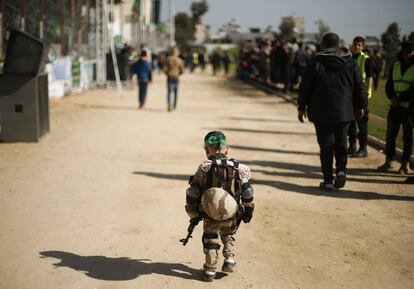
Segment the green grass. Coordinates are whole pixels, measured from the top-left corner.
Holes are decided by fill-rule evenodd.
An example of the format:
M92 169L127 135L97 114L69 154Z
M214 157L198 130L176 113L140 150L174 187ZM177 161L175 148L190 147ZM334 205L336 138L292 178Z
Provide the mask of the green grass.
M379 81L379 85L377 91L374 91L372 96L369 101L369 109L370 113L372 113L385 119L386 119L389 107L389 101L385 93L385 86L386 80L382 79Z
M377 126L374 124L368 122L368 131L369 135L373 136L384 141L385 141L386 133L386 128L382 128ZM403 148L402 132L400 129L400 132L397 137L396 142L397 147L401 149Z

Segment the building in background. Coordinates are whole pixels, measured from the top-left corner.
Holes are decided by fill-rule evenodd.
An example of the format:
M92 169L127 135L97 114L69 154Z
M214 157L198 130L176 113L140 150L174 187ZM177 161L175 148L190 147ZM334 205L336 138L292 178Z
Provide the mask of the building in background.
M268 29L264 30L263 31L259 28L252 27L247 30L242 29L240 25L236 23L236 19L231 19L231 21L221 26L218 30L216 34L212 35L211 40L212 43L219 43L238 44L242 42L246 42L258 43L264 40L272 40L274 37L273 32Z
M195 37L194 44L196 45L200 45L204 43L208 40L209 36L209 26L203 23L199 23L195 25Z

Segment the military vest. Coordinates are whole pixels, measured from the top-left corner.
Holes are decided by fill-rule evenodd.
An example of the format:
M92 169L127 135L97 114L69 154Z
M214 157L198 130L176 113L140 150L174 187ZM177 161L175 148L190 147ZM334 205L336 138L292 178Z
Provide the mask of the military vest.
M204 190L214 187L220 187L222 188L235 198L236 202L239 203L240 201L240 188L241 188L239 175L237 170L239 163L233 159L217 158L212 158L212 163L211 167L207 173L207 178Z

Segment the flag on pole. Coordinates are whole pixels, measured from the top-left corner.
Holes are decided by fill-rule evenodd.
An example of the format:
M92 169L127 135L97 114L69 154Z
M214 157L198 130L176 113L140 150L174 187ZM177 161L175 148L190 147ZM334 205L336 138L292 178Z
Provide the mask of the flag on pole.
M142 5L141 0L134 0L132 8L132 18L134 22L138 22L141 15L141 9Z

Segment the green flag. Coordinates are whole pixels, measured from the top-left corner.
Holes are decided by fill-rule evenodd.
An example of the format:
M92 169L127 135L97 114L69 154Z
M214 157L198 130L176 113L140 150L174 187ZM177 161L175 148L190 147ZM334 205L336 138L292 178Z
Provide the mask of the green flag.
M132 18L134 22L140 21L139 20L139 18L141 14L141 0L134 0L132 8Z

